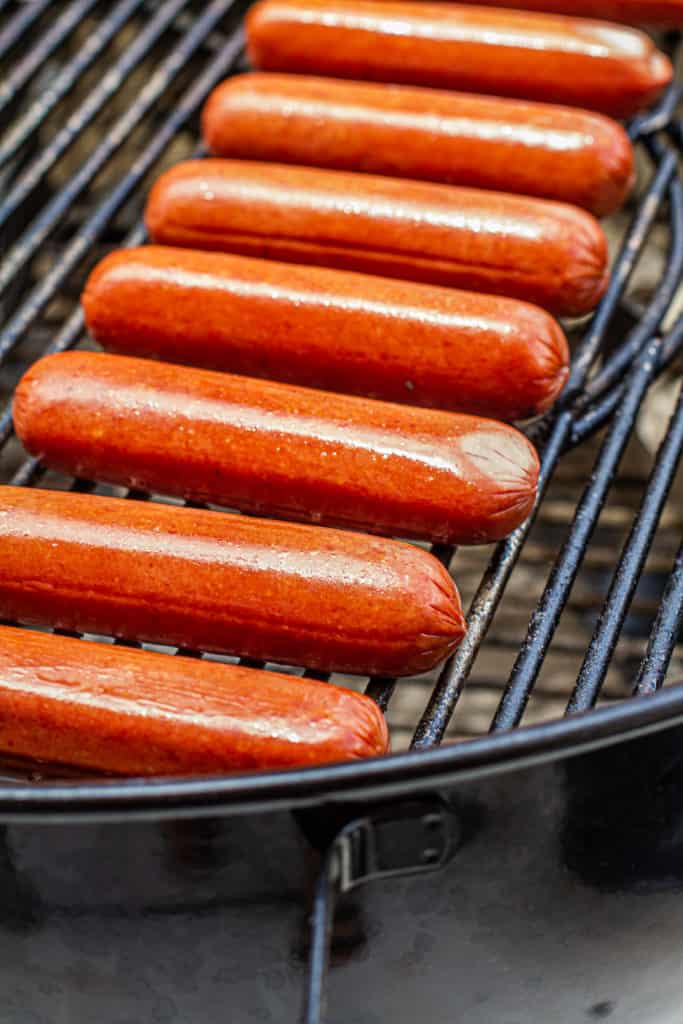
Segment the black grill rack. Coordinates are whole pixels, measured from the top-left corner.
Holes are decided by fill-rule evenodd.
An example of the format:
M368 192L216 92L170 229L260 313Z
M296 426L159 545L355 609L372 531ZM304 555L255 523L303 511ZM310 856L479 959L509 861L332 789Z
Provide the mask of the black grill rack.
M137 0L16 3L0 0L0 388L6 403L0 415L0 472L2 481L28 486L54 486L101 493L123 492L54 475L22 452L13 434L10 403L13 387L26 366L43 354L88 344L77 296L89 269L108 249L145 241L140 214L148 185L164 166L202 152L197 133L198 111L211 89L227 75L245 69L241 17L247 4L229 0ZM614 254L609 289L592 320L571 327L575 344L570 382L556 410L526 428L543 455L540 494L535 517L486 554L469 610L467 638L438 675L402 683L393 703L394 680L372 678L365 689L387 713L399 745L425 751L448 739L509 730L519 725L547 655L563 648L552 644L578 574L597 549L592 541L610 490L623 485L617 471L653 381L674 362L683 344L683 315L671 320L671 308L683 276L683 188L677 174L683 127L676 115L682 89L674 84L652 111L631 121L628 130L640 156L642 182ZM572 689L553 691L554 718L590 709L600 700L652 694L663 685L683 615L683 546L658 572L666 586L652 630L649 616L628 656L633 675L613 691L603 687L627 618L661 519L683 447L683 401L679 400L648 478L631 480L630 531L621 550L609 537L601 575L605 601L584 618L579 643L573 640L572 654L584 657ZM503 641L492 629L489 643L517 655L508 680L494 679L492 717L474 727L458 720L461 697L480 685L474 665L503 597L515 587L521 568L539 538L544 556L531 558L533 587L544 585L528 624ZM583 469L573 478L564 521L549 528L545 514L554 492L567 484L562 472L578 455ZM439 545L432 551L459 578L459 564L480 565L484 557ZM635 271L660 258L664 264L655 286L639 287ZM409 716L393 721L399 694L411 693ZM673 34L659 41L676 58L680 41ZM156 496L126 491L136 501ZM29 792L19 774L17 792ZM202 656L201 652L179 651L180 656ZM362 682L334 676L356 687Z

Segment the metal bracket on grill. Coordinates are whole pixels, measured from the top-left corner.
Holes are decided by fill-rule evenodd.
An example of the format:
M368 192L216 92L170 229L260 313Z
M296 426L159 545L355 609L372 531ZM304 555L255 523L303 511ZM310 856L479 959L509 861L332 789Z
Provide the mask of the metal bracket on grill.
M438 870L449 861L457 843L458 833L457 820L451 808L440 798L407 801L371 816L353 821L338 834L331 847L333 879L340 893L372 880Z
M376 812L347 824L337 835L328 848L316 885L311 920L311 948L303 1024L322 1024L325 1006L324 993L330 953L330 942L336 896L369 881L431 872L441 869L450 861L458 846L460 835L458 819L452 807L441 797L430 797L386 806Z

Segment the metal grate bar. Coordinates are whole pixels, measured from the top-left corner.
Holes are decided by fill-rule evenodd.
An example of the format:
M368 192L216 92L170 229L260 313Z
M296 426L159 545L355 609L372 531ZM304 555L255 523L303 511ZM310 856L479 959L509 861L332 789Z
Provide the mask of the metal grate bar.
M86 255L94 242L111 219L131 195L184 123L196 112L208 93L228 71L239 55L243 44L240 36L235 36L208 64L205 70L180 99L171 114L152 138L131 168L82 226L62 254L59 262L32 290L26 300L9 321L0 336L0 361L4 360L71 272ZM180 69L182 65L199 46L205 36L233 5L236 0L214 0L179 47L164 64L153 81L155 98ZM126 123L130 123L130 116L125 114ZM129 129L135 126L135 119Z
M15 486L29 486L35 482L44 472L40 460L34 457L28 457L22 464L9 481L9 484Z
M11 248L0 265L0 291L4 289L39 248L76 199L104 166L148 112L184 64L185 39L157 70L130 107L114 124L90 156L33 221L30 227ZM48 170L80 134L108 99L118 91L124 78L139 65L173 22L188 0L167 0L113 68L105 75L100 84L52 141L20 176L0 207L0 227L15 212Z
M662 347L658 363L658 372L666 368L677 355L683 339L683 325L679 319L664 338Z
M464 689L466 681L520 554L527 536L532 526L549 483L552 470L559 459L570 433L572 420L571 414L565 411L559 415L543 453L536 506L528 520L505 540L497 545L470 606L467 618L467 632L455 654L446 662L415 731L411 745L415 749L424 749L440 743Z
M372 698L378 705L382 711L386 711L390 700L393 695L396 684L396 679L392 679L380 677L377 677L370 680L365 690L366 695Z
M683 238L680 230L681 212L683 208L683 186L677 178L670 189L669 200L673 207L671 219L672 229L671 245L667 266L655 299L642 316L634 329L618 348L600 372L588 382L585 388L586 404L604 394L609 388L622 379L624 373L648 337L658 330L680 283L683 260Z
M11 401L0 417L0 449L4 446L13 432L12 412Z
M636 142L661 131L668 130L683 96L683 86L678 83L673 83L664 94L653 108L633 118L627 128L629 136L632 142Z
M579 416L573 426L570 444L573 448L581 443L603 426L612 415L624 393L623 375L644 344L658 330L680 285L683 269L683 187L677 178L670 188L671 216L671 246L666 268L658 291L651 305L642 315L636 326L601 369L586 385L584 390L585 400L577 403L577 411L588 406L585 412ZM658 361L658 371L662 370L673 356L673 352L666 358L667 349L661 348ZM590 399L599 399L590 404Z
M621 555L619 563L581 668L576 685L566 710L571 713L587 710L594 705L603 682L628 610L656 531L683 449L683 392L679 399L666 436L660 448L655 465L646 486L641 506Z
M4 111L37 72L95 6L98 0L75 0L47 30L37 45L33 46L7 77L0 84L0 114Z
M637 360L630 374L626 393L598 457L591 481L581 497L565 543L554 565L549 579L535 612L492 725L493 730L510 729L519 723L535 680L567 599L587 545L595 527L614 475L635 424L635 419L646 391L656 372L656 357L660 341L656 338Z
M43 122L56 105L63 99L106 48L129 19L143 4L145 0L121 0L111 12L86 38L74 59L68 62L50 83L50 88L37 98L23 115L12 124L0 145L0 165L9 160ZM40 171L39 176L46 172Z
M579 350L572 362L570 376L561 399L561 407L565 408L572 404L584 389L589 371L604 342L606 333L621 297L634 270L645 242L651 230L670 183L677 169L677 155L669 150L658 168L628 232L614 266L607 291L597 310Z
M624 385L614 389L582 415L575 424L572 432L571 446L577 446L598 429L609 419L623 398L624 392ZM657 372L661 374L678 354L683 342L683 325L678 321L665 336L658 354L657 365Z
M610 356L598 373L581 385L577 386L572 414L577 418L572 430L570 445L575 446L599 429L613 413L623 394L623 375L644 344L655 334L665 316L678 289L683 271L683 187L676 177L670 182L669 191L671 231L670 246L666 267L656 294L648 307L638 314L636 326ZM552 423L555 412L551 411L526 429L527 437L540 446ZM639 253L646 238L634 232L631 240L626 240L625 247L636 246ZM660 166L666 170L663 178L671 173L671 159L675 155L666 151L666 162ZM660 145L649 144L653 157L662 152ZM564 392L560 404L565 405L568 392ZM660 370L664 364L664 355L661 354Z
M650 696L662 686L673 651L683 625L683 543L679 548L671 573L664 591L657 615L651 633L646 653L640 667L634 691L637 696Z
M83 309L79 304L73 311L50 344L45 350L44 355L66 351L74 347L84 335L86 330ZM139 222L122 243L122 248L138 246L145 243L147 236L143 222ZM0 449L6 440L3 431L6 410L0 418Z
M616 261L611 282L574 360L569 382L558 413L553 414L549 436L543 447L537 504L533 515L508 538L498 545L472 602L467 616L468 630L459 648L445 665L415 732L412 743L414 749L423 749L440 743L464 688L467 679L534 521L536 513L557 463L571 436L574 413L567 403L580 401L590 368L604 342L607 329L651 229L676 168L676 157L670 152L655 173L642 203L625 238Z
M12 17L0 34L0 60L19 42L21 38L28 30L42 15L50 6L52 0L35 0L35 2L27 4Z

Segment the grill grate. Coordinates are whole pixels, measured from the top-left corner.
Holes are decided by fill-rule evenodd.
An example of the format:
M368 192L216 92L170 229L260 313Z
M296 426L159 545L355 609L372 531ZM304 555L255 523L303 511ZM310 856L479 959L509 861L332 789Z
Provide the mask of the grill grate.
M679 402L655 460L638 437L638 425L653 400L652 382L674 362L683 343L683 315L675 316L683 267L683 188L676 173L683 128L675 118L681 89L674 85L652 112L635 119L628 129L640 155L642 185L627 211L607 224L615 254L610 288L593 320L573 327L573 370L560 409L528 428L542 451L542 494L535 518L494 549L435 549L436 556L454 572L465 601L471 598L468 638L440 673L403 681L371 679L366 689L387 712L395 749L431 746L579 711L638 693L653 693L669 677L683 674L683 650L676 647L683 610L683 547L679 548L681 517L667 500L683 447L683 403ZM0 391L6 405L0 414L0 473L3 480L28 486L62 487L145 499L158 497L72 480L45 471L35 459L26 458L12 432L10 401L13 387L26 366L42 354L88 344L77 297L89 268L109 249L145 240L140 214L148 185L162 168L201 150L196 146L198 111L213 85L244 66L240 20L246 1L135 0L12 3L0 1L0 114L6 127L0 138ZM360 689L364 681L335 675L331 680ZM670 36L662 43L676 58L679 39Z

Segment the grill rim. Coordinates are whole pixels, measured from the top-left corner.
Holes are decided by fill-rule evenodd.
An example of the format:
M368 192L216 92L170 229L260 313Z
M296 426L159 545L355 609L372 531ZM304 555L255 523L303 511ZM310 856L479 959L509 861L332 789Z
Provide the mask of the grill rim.
M630 698L611 707L603 707L565 718L420 751L414 750L348 763L247 775L159 779L131 778L83 783L25 783L0 785L0 821L60 822L137 817L169 818L211 816L216 814L297 808L333 802L344 804L356 799L384 799L433 789L441 784L457 782L577 756L683 724L683 685L675 684L650 696Z

